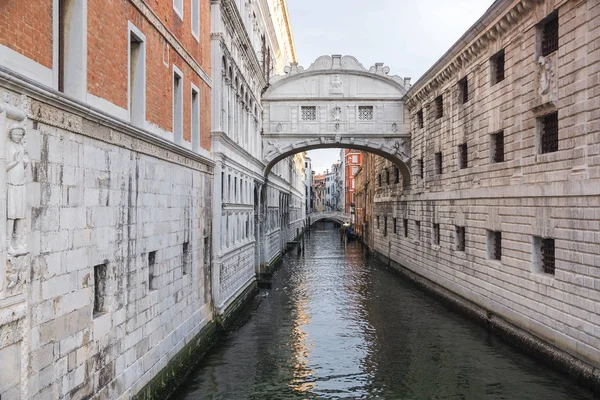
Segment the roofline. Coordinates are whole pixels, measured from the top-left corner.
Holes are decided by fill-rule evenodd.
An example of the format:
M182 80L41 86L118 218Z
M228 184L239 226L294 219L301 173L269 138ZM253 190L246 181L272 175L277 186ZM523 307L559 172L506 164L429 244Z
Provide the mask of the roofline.
M490 23L501 15L508 7L511 3L515 3L515 0L496 0L476 22L441 56L411 87L405 95L409 97L418 91L446 65L455 57L459 55L462 50L473 40L478 37L481 33L487 29Z

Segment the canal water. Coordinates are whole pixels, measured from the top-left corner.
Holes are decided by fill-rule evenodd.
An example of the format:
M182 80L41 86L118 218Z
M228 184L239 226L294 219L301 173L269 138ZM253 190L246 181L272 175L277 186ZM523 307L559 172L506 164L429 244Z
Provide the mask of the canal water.
M560 373L521 353L470 320L456 313L377 262L367 258L358 243L342 244L334 223L318 223L306 239L305 253L290 252L284 257L282 265L274 277L272 288L260 294L249 319L220 342L200 364L173 398L182 399L262 400L267 399L499 399L594 399L593 395Z

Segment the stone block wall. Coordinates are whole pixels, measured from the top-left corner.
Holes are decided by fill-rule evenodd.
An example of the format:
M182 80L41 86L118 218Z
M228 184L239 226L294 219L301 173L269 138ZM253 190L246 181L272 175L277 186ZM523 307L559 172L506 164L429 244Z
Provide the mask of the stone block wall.
M373 248L380 254L480 306L595 368L600 367L600 147L597 113L599 53L596 47L600 6L594 1L539 1L529 2L497 1L487 13L407 94L407 104L411 113L411 186L405 190L399 184L377 184L377 177L394 168L388 161L378 159L370 180L375 196L372 215ZM558 112L558 149L542 152L543 117ZM540 52L544 24L556 16L558 20L558 50L543 57ZM541 266L540 245L542 239L555 239L555 273L545 273ZM504 50L504 79L497 83L495 56ZM503 132L503 160L493 159L497 146L493 135ZM463 88L459 82L466 77L468 84L468 101L464 101ZM442 97L443 115L439 116L436 99ZM467 163L463 166L462 143L467 147ZM464 228L464 251L460 244L460 228ZM408 236L404 235L404 219L408 220ZM500 232L499 241L495 242L493 232ZM500 243L500 253L494 253L496 243ZM424 176L419 172L422 159Z

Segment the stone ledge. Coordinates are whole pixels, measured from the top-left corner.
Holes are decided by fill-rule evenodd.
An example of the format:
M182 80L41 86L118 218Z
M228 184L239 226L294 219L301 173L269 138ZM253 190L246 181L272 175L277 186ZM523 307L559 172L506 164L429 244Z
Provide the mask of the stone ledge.
M527 354L536 358L573 377L596 393L600 393L600 369L552 345L538 337L511 323L499 316L428 279L410 270L404 266L376 251L372 251L373 256L380 262L387 264L396 272L416 284L421 288L459 312L469 317L500 337Z

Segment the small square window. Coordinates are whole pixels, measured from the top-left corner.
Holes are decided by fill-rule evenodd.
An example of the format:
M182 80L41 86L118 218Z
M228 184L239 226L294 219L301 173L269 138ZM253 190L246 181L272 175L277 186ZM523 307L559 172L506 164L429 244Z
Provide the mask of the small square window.
M491 231L487 230L487 255L488 259L497 260L501 260L502 251L501 240L501 232L497 231Z
M458 146L458 165L459 169L464 169L468 168L468 160L467 143L463 143Z
M497 163L504 162L504 132L500 131L491 135L490 147L491 163Z
M469 100L468 83L466 75L465 77L461 79L458 83L459 91L459 97L461 104L466 104Z
M433 230L432 234L433 234L432 240L435 245L439 245L440 243L440 224L438 223L434 223L433 226Z
M559 32L558 13L554 12L544 21L541 27L541 56L547 56L557 51L559 44Z
M464 253L466 245L465 234L465 227L461 226L455 226L455 239L456 251L460 251Z
M359 106L358 109L358 116L360 121L368 121L373 120L373 106Z
M537 272L555 275L555 265L556 261L555 256L555 239L551 238L533 237L533 247L532 260Z
M440 152L436 152L435 155L435 164L436 174L440 175L440 173L441 175L443 170L442 161L442 153Z
M504 49L497 53L490 59L491 63L492 85L494 85L504 80L505 78L505 53Z
M416 114L417 118L417 124L418 128L423 128L424 124L423 111L421 108L420 110L418 110Z
M420 221L415 221L415 239L416 241L420 241L421 239L421 225Z
M408 237L408 219L403 219L403 223L404 237Z
M443 116L443 96L441 95L437 97L434 102L435 104L436 115L436 119L442 118Z
M542 154L554 152L558 151L559 138L558 137L558 112L554 112L545 116L538 118L538 126L540 141L540 148Z
M301 106L301 117L302 121L316 121L316 106Z

